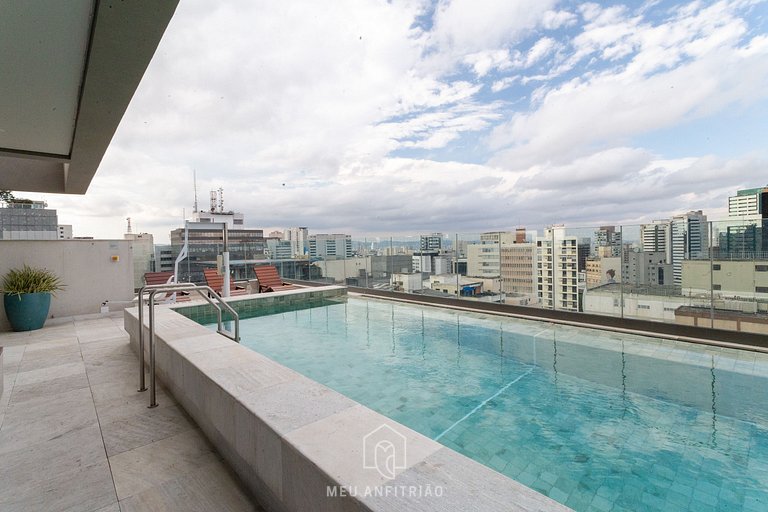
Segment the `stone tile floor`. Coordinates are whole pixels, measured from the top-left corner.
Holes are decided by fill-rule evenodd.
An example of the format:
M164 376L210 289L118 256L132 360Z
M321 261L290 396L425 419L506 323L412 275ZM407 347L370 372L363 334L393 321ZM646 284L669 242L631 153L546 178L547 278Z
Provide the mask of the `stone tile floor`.
M138 359L130 349L120 313L107 316L50 321L42 330L25 333L0 333L0 346L4 346L3 359L4 388L0 403L0 508L3 512L21 511L261 511L195 424L162 388L158 388L158 408L148 409L148 392L138 393Z

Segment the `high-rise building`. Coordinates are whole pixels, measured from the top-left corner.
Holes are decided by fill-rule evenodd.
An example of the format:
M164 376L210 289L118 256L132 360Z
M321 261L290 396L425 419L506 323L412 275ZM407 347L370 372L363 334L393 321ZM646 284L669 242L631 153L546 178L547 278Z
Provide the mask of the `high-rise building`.
M577 267L579 272L584 272L586 268L586 259L590 256L591 252L591 239L587 237L583 237L578 239L577 250Z
M728 203L729 217L749 218L754 219L759 218L761 219L768 218L768 186L749 189L739 190L735 196L731 196Z
M670 220L655 220L650 223L641 225L641 244L643 252L660 252L664 253L666 263L672 263L672 225Z
M43 201L34 201L23 199L13 199L8 201L5 208L0 208L0 239L5 240L57 240L59 236L57 211L53 209L47 209L47 204Z
M596 252L606 254L606 250L599 251L599 248L604 247L610 247L610 253L609 257L621 257L621 247L622 245L621 232L616 230L616 226L602 226L597 230L595 232L595 240Z
M310 257L327 259L350 258L353 256L351 236L344 234L317 234L308 236L309 253Z
M672 245L672 257L674 284L678 285L682 284L682 261L692 259L701 259L708 256L709 242L709 227L706 216L700 210L674 216L671 221L672 231L671 239Z
M729 197L729 221L715 223L714 227L717 233L719 256L734 259L768 259L768 186L759 188L739 190L736 195Z
M420 235L420 251L441 251L442 249L443 233L433 233L429 235Z
M537 281L539 298L543 308L571 311L579 311L578 286L578 260L577 237L566 235L564 226L553 226L546 229L543 237L537 237Z
M283 231L283 240L289 242L291 247L291 257L297 258L298 257L304 257L308 252L308 227L292 227Z
M179 267L177 281L201 283L205 282L203 269L217 266L219 257L223 250L224 238L224 231L219 225L211 225L210 230L206 224L227 224L227 248L230 255L230 269L233 279L242 280L251 278L253 274L252 268L255 261L266 259L266 243L262 229L244 228L244 214L223 209L222 190L211 192L211 211L193 211L192 219L195 224L194 229L176 228L170 232L171 249L174 259L178 256L188 236L189 248L188 256ZM156 258L156 271L166 270L167 263Z

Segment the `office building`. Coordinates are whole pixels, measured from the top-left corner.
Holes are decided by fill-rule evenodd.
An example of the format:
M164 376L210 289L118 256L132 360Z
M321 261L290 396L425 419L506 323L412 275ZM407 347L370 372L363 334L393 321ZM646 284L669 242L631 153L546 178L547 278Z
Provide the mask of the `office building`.
M488 278L500 278L501 274L501 247L504 245L512 245L515 241L516 237L516 233L508 232L488 232L480 234L480 242L471 243L467 245L466 249L467 265L467 275L471 277Z
M308 236L309 256L312 258L335 259L342 258L349 258L353 257L351 236L343 234L316 234Z
M293 246L290 241L284 240L277 238L266 238L265 240L266 246L265 255L268 259L285 260L293 258Z
M441 251L443 247L443 233L433 233L429 235L420 235L420 251Z
M622 240L621 231L617 231L615 226L602 226L594 232L596 253L604 255L607 257L620 257L621 255ZM602 249L606 247L610 249Z
M729 197L729 216L727 221L718 222L713 225L718 243L718 256L722 258L739 259L768 259L768 186L759 188L739 190L735 196Z
M739 190L735 196L729 197L728 204L728 211L729 217L734 217L752 219L759 218L761 219L768 218L768 186L749 189Z
M631 250L626 245L622 259L622 269L621 276L622 282L637 286L669 286L674 284L673 272L673 268L672 264L667 262L667 253L662 251L647 252L636 249Z
M643 252L663 252L666 263L672 263L672 225L670 220L655 220L650 223L641 225L641 246Z
M291 251L291 257L295 258L304 257L308 254L308 227L293 227L284 230L283 235L283 240L290 243Z
M59 235L57 211L53 209L47 209L47 203L40 201L34 201L23 199L13 199L8 201L5 208L0 208L0 240L59 240Z
M709 242L709 227L706 216L699 210L672 217L671 228L672 257L674 284L679 286L682 281L682 265L684 260L708 258Z

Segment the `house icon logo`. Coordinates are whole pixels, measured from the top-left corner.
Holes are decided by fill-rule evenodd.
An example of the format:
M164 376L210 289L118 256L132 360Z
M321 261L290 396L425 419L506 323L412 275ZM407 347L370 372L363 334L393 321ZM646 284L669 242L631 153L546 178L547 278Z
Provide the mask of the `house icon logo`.
M375 469L386 479L390 480L395 478L397 470L406 469L406 437L387 424L383 424L378 427L363 437L363 469Z

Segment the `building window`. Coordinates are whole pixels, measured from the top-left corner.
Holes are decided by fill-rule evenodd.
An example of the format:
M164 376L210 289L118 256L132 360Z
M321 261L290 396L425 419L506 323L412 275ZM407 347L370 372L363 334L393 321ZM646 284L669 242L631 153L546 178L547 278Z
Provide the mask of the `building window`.
M722 289L720 284L713 284L713 290L720 290Z
M756 265L755 267L755 271L760 272L768 272L768 265Z
M757 286L754 290L758 293L768 293L768 287L762 286Z
M650 305L638 305L637 308L640 309L646 310L650 310Z
M713 264L713 270L717 271L721 270L721 265L719 264Z

